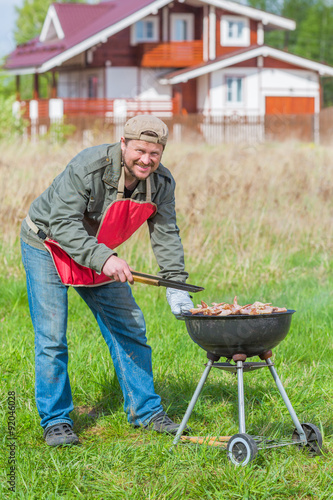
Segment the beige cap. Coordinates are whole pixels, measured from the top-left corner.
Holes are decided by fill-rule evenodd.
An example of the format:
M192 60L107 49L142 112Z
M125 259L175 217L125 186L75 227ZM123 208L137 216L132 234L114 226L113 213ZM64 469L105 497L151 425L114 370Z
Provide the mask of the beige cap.
M137 116L130 118L126 123L124 127L124 139L141 140L153 143L158 143L164 146L166 145L168 137L168 128L166 124L161 120L155 116L151 115L137 115ZM150 136L143 133L149 131L157 133L157 137Z

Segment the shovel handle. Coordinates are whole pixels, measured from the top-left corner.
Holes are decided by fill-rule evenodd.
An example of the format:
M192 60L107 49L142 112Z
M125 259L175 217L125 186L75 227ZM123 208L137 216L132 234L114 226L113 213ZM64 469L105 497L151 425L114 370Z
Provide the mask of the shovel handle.
M160 286L159 282L157 279L149 278L144 277L135 275L136 274L132 273L134 281L135 282L142 283L147 285Z

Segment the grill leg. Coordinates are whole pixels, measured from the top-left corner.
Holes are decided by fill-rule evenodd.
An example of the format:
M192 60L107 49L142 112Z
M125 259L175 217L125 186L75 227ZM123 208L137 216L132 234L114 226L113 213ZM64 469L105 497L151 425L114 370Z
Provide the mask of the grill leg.
M209 359L196 389L189 404L187 409L173 442L173 447L177 444L186 426L195 405L210 371L212 366L214 362L213 360Z
M307 439L303 429L293 408L286 392L277 373L273 364L269 358L265 360L267 364L275 382L285 404L288 410L294 424L299 434L300 440L302 442L307 443Z
M243 362L244 361L241 360L237 361L237 370L238 392L238 403L239 423L239 433L246 433L245 418L244 392L243 373Z

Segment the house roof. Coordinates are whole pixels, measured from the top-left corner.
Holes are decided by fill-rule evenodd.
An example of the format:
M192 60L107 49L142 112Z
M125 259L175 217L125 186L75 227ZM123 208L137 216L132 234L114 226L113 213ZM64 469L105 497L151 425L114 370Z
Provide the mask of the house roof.
M162 7L170 2L170 0L125 0L112 0L93 5L83 4L52 4L48 11L41 34L42 35L46 24L50 24L50 19L57 20L57 25L61 26L64 36L59 38L60 33L56 30L58 36L52 40L43 41L43 37L37 37L24 44L18 46L7 58L5 68L9 70L13 70L17 73L30 73L36 71L42 73L60 65L65 61L104 41L109 37Z
M236 2L228 0L200 0L204 3L223 9L232 13L242 15L258 21L262 21L263 25L271 29L280 29L295 30L296 26L295 21L284 17L280 16Z
M49 9L40 36L35 38L24 44L18 46L7 58L5 68L19 74L38 72L42 73L60 65L65 61L72 58L99 43L104 42L111 36L124 29L150 14L155 13L163 7L172 2L172 0L109 0L101 3L92 5L86 4L52 4ZM221 8L235 14L243 15L261 21L266 28L283 29L295 29L295 22L291 20L228 0L183 0L196 5L206 4Z
M75 34L86 28L97 19L106 14L111 9L111 2L94 5L69 3L70 4L59 4L55 3L51 5L44 23L40 37L40 41L44 41L49 27L49 22L53 21L53 22L57 21L62 32L62 38L66 38L68 39Z
M260 56L267 57L271 57L299 67L303 69L307 69L318 73L322 76L333 76L333 67L307 59L266 45L259 45L235 51L219 57L211 61L207 62L181 70L171 72L165 75L159 80L161 84L175 84L185 82L191 79L225 68L229 67Z

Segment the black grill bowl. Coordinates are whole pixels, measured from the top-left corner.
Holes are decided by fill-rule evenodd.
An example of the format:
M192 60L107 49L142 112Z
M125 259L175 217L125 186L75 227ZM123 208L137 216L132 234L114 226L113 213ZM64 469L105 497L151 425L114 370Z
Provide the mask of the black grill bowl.
M193 315L190 313L183 313L181 318L185 320L188 333L193 341L206 351L217 355L221 357L231 358L234 354L246 354L247 357L257 356L275 347L285 338L289 331L294 310L288 310L285 312L251 316L247 315L213 316Z

